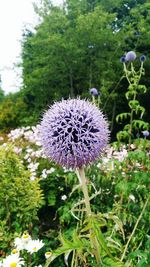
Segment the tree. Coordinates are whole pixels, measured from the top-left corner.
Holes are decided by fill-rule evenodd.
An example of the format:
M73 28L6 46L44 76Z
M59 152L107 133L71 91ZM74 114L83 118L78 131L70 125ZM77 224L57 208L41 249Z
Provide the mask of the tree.
M2 90L2 86L1 75L0 77L0 104L4 99L5 97L3 89Z

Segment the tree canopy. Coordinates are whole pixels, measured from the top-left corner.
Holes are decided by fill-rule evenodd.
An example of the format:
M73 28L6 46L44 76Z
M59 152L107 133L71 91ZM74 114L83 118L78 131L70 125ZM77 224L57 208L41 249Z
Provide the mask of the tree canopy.
M148 33L150 25L149 22L150 5L149 1L143 0L110 0L106 1L100 0L66 0L62 6L54 6L50 0L44 0L34 4L35 11L39 17L39 23L33 31L26 29L23 34L22 43L22 70L23 86L20 93L22 99L27 109L28 117L32 118L29 122L33 123L38 121L41 113L53 102L62 98L75 97L79 95L82 97L89 97L89 88L96 87L101 93L101 107L107 114L112 125L112 131L114 127L114 118L116 114L127 108L124 95L127 85L125 80L121 79L122 73L122 67L119 58L126 52L130 50L135 50L138 56L142 54L148 55L150 49ZM142 78L146 86L149 86L149 78ZM146 74L148 72L150 65L147 59L146 68ZM147 106L147 96L150 97L148 92L144 101ZM146 116L150 116L149 111ZM136 63L138 68L138 60Z

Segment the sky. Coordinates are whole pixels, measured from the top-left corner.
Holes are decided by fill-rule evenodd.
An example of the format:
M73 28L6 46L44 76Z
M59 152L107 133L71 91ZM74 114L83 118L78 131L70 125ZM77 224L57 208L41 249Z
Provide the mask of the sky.
M19 90L22 82L20 78L21 74L19 68L16 67L21 61L20 54L21 56L21 45L22 33L25 26L32 27L37 24L37 18L32 5L33 0L0 0L0 72L2 83L2 89L4 90L5 94ZM53 3L60 4L63 0L53 0ZM38 0L34 0L35 3Z

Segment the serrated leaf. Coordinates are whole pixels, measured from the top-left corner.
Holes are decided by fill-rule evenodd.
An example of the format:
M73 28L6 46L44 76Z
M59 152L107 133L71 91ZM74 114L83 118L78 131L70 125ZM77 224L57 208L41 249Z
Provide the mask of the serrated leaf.
M130 136L128 132L126 131L119 131L121 132L117 133L117 140L122 141L120 140L124 139L122 140L129 139Z
M136 129L145 129L145 130L149 128L149 124L143 121L139 120L133 120L132 124L132 128L133 127Z
M128 104L129 106L132 110L136 110L137 106L141 106L140 105L138 100L130 100Z
M136 96L136 91L134 90L130 91L127 91L125 95L127 100L130 98L132 98L135 94Z
M139 93L146 93L147 89L145 85L138 85L138 88L137 86Z
M130 117L130 113L125 112L127 113L122 113L117 115L116 118L116 120L117 122L122 121L125 119L128 119L126 118Z

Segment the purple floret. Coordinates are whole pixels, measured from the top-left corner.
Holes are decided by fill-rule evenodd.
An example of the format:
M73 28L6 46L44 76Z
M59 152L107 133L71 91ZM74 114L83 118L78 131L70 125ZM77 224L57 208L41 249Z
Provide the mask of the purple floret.
M120 60L121 63L125 63L126 61L126 57L124 56L123 55L120 59Z
M140 61L143 62L146 60L146 56L144 55L143 54L140 58Z
M134 61L136 58L136 53L134 51L130 51L126 54L125 59L125 60L131 62L129 61Z
M90 94L94 96L98 96L99 94L98 90L95 88L91 88L90 90Z
M41 122L40 130L41 140L42 145L46 155L53 160L58 164L65 167L75 169L89 164L99 157L102 152L106 146L108 142L109 138L109 132L108 125L107 121L102 113L95 105L90 102L85 100L75 99L71 99L67 100L63 100L52 105L49 110L45 113Z

